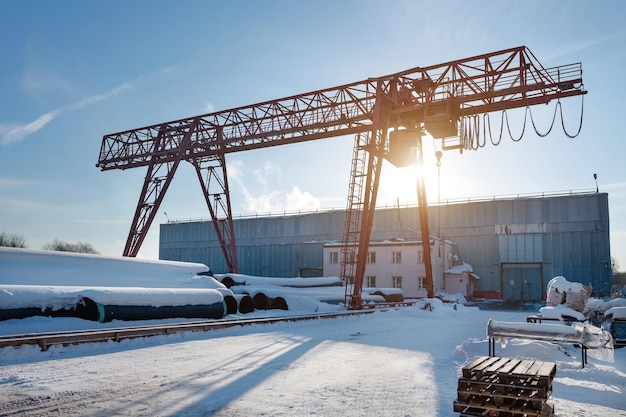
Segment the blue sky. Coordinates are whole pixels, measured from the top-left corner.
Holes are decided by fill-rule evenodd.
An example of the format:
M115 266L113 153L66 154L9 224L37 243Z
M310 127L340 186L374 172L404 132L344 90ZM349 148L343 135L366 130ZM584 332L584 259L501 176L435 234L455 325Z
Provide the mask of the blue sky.
M622 72L626 65L626 3L619 1L489 1L349 0L289 1L15 1L0 1L0 232L23 235L30 248L38 249L57 238L69 242L88 242L105 255L121 255L146 171L142 169L102 172L95 166L103 135L291 95L522 45L528 46L545 68L582 61L585 87L583 132L575 139L567 138L558 127L545 139L528 132L520 142L507 141L472 152L445 152L440 171L441 195L437 195L437 173L432 153L426 153L428 197L431 201L493 196L595 189L594 172L598 175L599 190L609 193L612 256L626 269L626 182L622 164L625 156ZM314 142L227 155L233 208L235 215L315 208L346 208L353 137L343 137ZM170 220L209 217L197 180L189 164L181 165L139 255L145 258L158 258L158 224ZM413 173L385 164L379 198L381 205L416 201ZM568 129L576 130L581 106L579 97L563 101ZM542 119L552 117L553 104L532 109Z

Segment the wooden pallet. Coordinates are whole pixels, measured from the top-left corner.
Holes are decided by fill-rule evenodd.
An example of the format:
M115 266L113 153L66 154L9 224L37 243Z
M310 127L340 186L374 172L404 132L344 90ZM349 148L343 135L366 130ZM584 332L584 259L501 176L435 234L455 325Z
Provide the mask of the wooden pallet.
M474 417L478 416L487 417L548 417L554 417L554 408L552 404L546 403L542 410L530 410L526 411L520 410L492 409L487 409L479 407L467 407L459 406L457 409L456 403L454 411L457 412L461 412L460 417Z
M556 372L556 364L551 362L482 356L477 358L462 370L462 376L458 382L457 399L454 403L454 412L460 412L462 416L521 417L538 417L553 416L553 406L546 402L552 391L552 382Z
M458 397L458 401L466 403L471 403L477 400L484 400L489 399L490 402L497 405L501 405L520 400L525 401L530 404L536 409L541 409L545 403L551 392L551 390L538 389L526 387L520 387L501 384L485 384L475 388L473 384L465 381L459 381Z
M554 376L556 373L556 364L552 362L546 362L531 360L522 360L518 359L481 356L475 360L462 370L463 378L470 381L483 382L491 382L524 387L532 386L546 389L550 387Z

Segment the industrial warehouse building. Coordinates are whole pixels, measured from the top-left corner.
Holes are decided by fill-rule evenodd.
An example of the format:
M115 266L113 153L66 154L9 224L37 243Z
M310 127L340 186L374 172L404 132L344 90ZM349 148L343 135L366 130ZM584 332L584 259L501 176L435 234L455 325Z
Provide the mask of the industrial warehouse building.
M464 263L471 265L474 279L471 296L512 300L542 300L548 280L561 274L570 281L591 284L595 294L609 293L611 284L608 193L573 192L565 194L536 195L511 198L495 198L488 200L472 200L428 206L431 249L438 242L447 242L431 252L434 268L441 276L451 266L448 260L455 256L456 264ZM341 243L345 213L343 209L275 215L238 217L234 222L240 273L252 275L278 277L321 276L330 270L330 247ZM160 259L199 262L210 266L214 272L226 272L226 266L211 220L173 221L160 225ZM417 206L377 208L371 235L372 248L383 242L417 242L414 251L420 251L421 239ZM419 282L419 275L405 278L390 268L387 274L379 265L375 283L379 286L394 286L394 276L409 279ZM435 281L444 285L444 277L433 276Z

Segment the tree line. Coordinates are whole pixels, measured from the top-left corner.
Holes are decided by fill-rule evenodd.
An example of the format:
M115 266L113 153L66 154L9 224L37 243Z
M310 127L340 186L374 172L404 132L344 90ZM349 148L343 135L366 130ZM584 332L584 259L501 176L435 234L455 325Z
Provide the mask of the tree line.
M44 250L81 253L96 254L100 253L90 244L81 242L73 243L65 242L55 238L51 243L44 244L42 248ZM9 234L2 232L0 235L0 247L4 247L27 248L26 239L22 235Z

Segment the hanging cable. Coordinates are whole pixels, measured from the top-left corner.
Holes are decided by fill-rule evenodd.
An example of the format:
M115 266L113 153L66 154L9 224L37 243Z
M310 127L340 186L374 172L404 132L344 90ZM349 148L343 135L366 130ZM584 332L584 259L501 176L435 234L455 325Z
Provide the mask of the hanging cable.
M485 146L486 144L486 137L483 130L482 138L483 138L482 143L480 140L480 128L481 124L480 121L480 117L481 116L477 115L475 116L474 117L474 126L475 130L477 133L477 148L481 148ZM484 122L483 125L484 127Z
M576 137L580 134L582 127L584 108L584 95L581 95L581 102L580 119L578 129L576 133L574 134L570 134L567 130L565 126L562 108L562 105L559 98L557 105L559 106L561 121L562 129L566 136L572 139ZM584 89L584 85L580 85L582 86L580 87Z
M498 146L501 142L504 135L504 129L505 125L509 137L512 141L517 142L521 141L525 133L529 116L533 130L538 137L547 137L552 131L556 123L557 112L560 118L562 128L565 135L570 138L575 138L581 133L584 113L584 94L581 98L581 103L580 118L578 128L575 133L571 133L566 129L563 111L563 105L559 98L556 102L550 123L546 131L541 131L538 126L533 115L532 108L528 106L524 110L524 116L521 133L517 136L513 135L511 124L506 110L502 110L501 115L501 119L499 132L495 138L490 113L484 113L481 127L480 115L476 115L463 117L461 124L461 131L460 138L463 145L463 149L470 150L477 150L485 146L487 142L487 136L493 146Z
M531 122L534 130L536 134L540 137L545 137L549 135L552 130L554 126L556 117L558 104L555 107L552 118L552 120L547 131L544 133L540 132L537 127L535 123L531 109L529 109Z
M506 121L507 128L509 135L510 139L515 142L519 142L523 137L525 132L527 120L528 110L528 106L524 111L524 118L522 130L519 137L517 138L514 137L511 131L511 128L508 117L508 113L504 110Z

